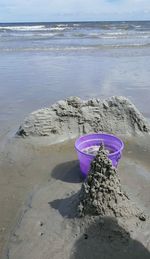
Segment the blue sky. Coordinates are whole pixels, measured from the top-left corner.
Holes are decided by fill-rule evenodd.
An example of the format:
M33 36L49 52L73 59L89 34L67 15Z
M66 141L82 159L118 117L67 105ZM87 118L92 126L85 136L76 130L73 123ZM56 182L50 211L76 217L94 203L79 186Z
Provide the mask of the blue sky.
M150 20L150 0L0 0L0 22L20 22L26 21L30 22L43 21L72 21L105 20Z

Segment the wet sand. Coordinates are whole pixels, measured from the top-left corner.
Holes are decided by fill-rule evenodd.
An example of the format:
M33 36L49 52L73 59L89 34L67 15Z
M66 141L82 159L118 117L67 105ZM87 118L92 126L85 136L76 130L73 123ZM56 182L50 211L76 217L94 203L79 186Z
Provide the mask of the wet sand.
M1 187L0 190L0 207L3 208L0 214L0 255L5 246L5 254L7 251L7 242L11 233L13 233L15 227L21 215L29 206L32 196L42 188L48 190L49 198L65 194L72 192L76 192L80 189L82 180L76 155L74 148L74 140L56 145L52 145L37 143L33 143L29 140L9 137L6 142L4 139L1 145L0 168ZM148 137L143 137L133 138L126 140L125 150L119 166L119 172L123 186L128 193L137 204L146 211L147 214L150 215L150 188L150 163L149 159L150 153L150 138ZM143 234L145 242L150 243L150 229L147 229L147 237ZM55 218L53 221L54 225L57 224ZM2 258L6 258L4 253ZM26 258L24 253L24 257L20 258Z
M2 253L2 249L8 238L8 236L14 225L20 213L21 209L25 202L32 193L34 189L45 183L50 181L51 177L51 172L56 166L60 168L62 167L62 171L67 168L70 170L78 162L74 161L76 158L72 145L61 145L37 147L21 139L17 139L13 138L6 142L1 151L0 164L0 179L1 177L0 186L0 206L2 209L0 215L0 254Z

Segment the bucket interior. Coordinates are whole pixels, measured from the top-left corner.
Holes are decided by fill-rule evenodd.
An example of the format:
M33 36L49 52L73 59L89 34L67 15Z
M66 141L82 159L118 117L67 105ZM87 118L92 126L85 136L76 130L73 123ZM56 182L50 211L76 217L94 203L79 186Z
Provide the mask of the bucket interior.
M95 156L98 150L100 145L103 144L106 150L108 150L109 154L110 155L116 152L121 150L122 148L122 142L118 139L112 136L107 135L107 137L106 138L104 134L103 138L102 136L96 136L92 138L86 139L83 136L83 140L81 137L79 143L77 143L76 147L79 152L89 155L91 155Z

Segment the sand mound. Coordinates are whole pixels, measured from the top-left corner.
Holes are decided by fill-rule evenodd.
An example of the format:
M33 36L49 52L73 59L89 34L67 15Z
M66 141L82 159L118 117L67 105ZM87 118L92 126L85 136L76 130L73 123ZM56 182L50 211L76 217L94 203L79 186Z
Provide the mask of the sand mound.
M81 216L88 214L93 215L109 216L122 217L138 216L140 212L136 208L130 201L128 197L122 190L119 177L116 170L112 165L111 160L107 156L107 152L102 145L95 158L92 162L90 171L86 180L82 185L80 196L81 201L79 207L79 211Z
M102 101L98 99L93 99L86 101L84 101L77 97L71 97L66 100L62 100L48 108L38 110L32 113L25 119L23 123L18 130L17 134L21 136L50 136L50 143L58 142L62 140L66 140L70 138L73 138L85 133L102 131L111 133L115 133L128 135L132 135L142 133L150 133L150 125L142 115L136 108L127 98L123 97L112 97Z

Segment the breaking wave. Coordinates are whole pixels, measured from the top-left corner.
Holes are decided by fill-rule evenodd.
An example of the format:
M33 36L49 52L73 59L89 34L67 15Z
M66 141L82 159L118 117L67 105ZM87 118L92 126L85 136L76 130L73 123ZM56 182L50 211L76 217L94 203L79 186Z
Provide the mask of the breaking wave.
M32 51L37 50L41 51L62 50L68 51L73 50L83 50L109 48L133 48L150 47L150 22L80 22L71 22L69 23L42 23L40 24L36 23L28 24L30 23L18 24L0 24L0 51Z

